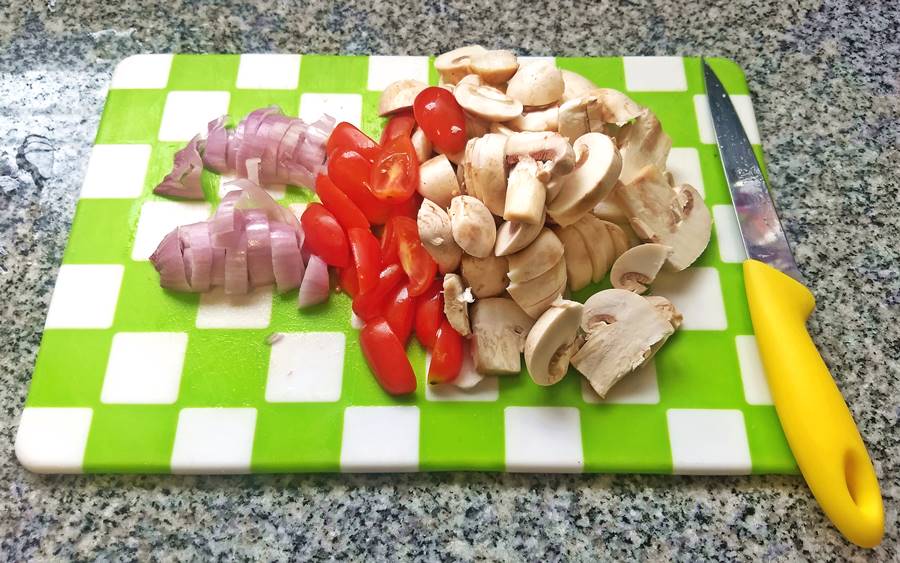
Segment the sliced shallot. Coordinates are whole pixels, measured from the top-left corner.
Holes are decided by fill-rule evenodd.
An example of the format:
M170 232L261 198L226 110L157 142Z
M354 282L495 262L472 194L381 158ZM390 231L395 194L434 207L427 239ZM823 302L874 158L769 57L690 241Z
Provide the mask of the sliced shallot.
M201 175L203 168L203 161L200 154L200 146L203 142L198 134L186 146L174 155L174 162L173 169L152 192L158 195L170 196L187 199L203 200L204 196L202 188Z
M298 308L303 308L318 304L327 301L330 293L330 286L328 269L327 265L322 259L315 255L311 255L298 294Z

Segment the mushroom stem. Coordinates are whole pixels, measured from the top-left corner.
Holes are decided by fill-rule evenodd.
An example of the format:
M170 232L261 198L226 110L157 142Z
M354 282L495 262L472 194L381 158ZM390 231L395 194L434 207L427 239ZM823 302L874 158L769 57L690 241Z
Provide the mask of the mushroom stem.
M546 196L546 189L543 183L537 179L538 167L536 161L530 157L522 157L510 173L508 183L503 218L508 221L515 221L535 225L541 222L543 215Z

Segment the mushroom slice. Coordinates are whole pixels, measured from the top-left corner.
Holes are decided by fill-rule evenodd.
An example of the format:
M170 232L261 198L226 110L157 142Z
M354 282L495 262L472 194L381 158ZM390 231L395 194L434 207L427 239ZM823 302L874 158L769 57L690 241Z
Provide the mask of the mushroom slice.
M540 317L533 325L526 339L524 353L526 366L533 381L539 385L546 386L554 384L561 380L567 373L570 359L574 351L574 344L584 307L578 302L557 299Z
M552 202L562 184L575 167L576 163L574 150L564 137L554 132L520 132L509 136L506 147L507 163L514 164L520 158L524 156L530 156L540 163L538 178L548 187L547 200Z
M515 74L519 67L519 65L515 54L506 50L491 50L472 56L469 62L470 71L477 74L486 82L490 84L501 84L507 81Z
M498 227L494 252L495 256L506 256L517 252L528 246L540 233L544 225L545 219L545 214L543 214L538 224L530 224L511 221L506 221Z
M461 273L466 285L470 287L475 298L479 299L497 296L504 292L508 284L507 274L508 268L508 262L506 257L499 257L491 255L483 258L478 258L463 254L461 262Z
M463 78L470 73L470 64L472 57L487 52L485 48L479 45L471 45L458 48L443 54L437 57L434 62L435 68L441 76L441 79L444 84L456 84Z
M438 155L422 163L419 169L419 181L418 192L427 200L432 201L442 208L447 209L453 197L460 194L460 189L455 172L446 155Z
M561 99L563 102L584 96L593 90L598 89L595 84L580 74L565 69L561 69L561 74L564 84L564 90Z
M591 92L591 95L597 98L599 102L598 111L591 115L606 123L613 124L621 126L634 119L640 116L645 109L636 103L623 93L617 90L606 88L599 88Z
M622 158L622 168L619 180L624 184L632 182L640 170L648 165L656 166L661 170L665 170L666 162L672 143L668 135L664 132L658 119L649 109L644 109L636 119L622 128L617 135L617 139Z
M491 86L477 84L467 78L458 83L453 93L458 103L467 111L489 121L506 121L514 118L522 113L523 107L520 102L510 97L500 90ZM478 79L477 75L471 75Z
M519 158L518 162L510 172L505 197L505 205L502 215L505 220L534 224L540 224L544 216L544 205L546 198L546 189L543 183L537 178L538 172L538 166L535 160L529 156Z
M445 210L429 199L424 199L417 215L417 223L419 236L423 245L438 265L441 273L453 272L459 266L462 255L462 251L452 237L450 217Z
M614 223L618 223L627 222L627 216L615 196L615 187L610 194L596 205L592 211L594 215L603 220Z
M587 215L571 226L582 238L586 246L592 269L591 281L595 283L603 279L606 275L615 258L614 253L614 245L604 226L592 220L591 216Z
M444 313L452 327L462 336L467 336L471 333L470 328L468 309L468 304L474 301L469 290L464 289L461 277L457 274L449 273L444 276L443 284L444 304Z
M600 397L604 397L611 387L626 375L632 372L649 360L674 331L671 324L644 298L632 292L620 289L610 289L596 293L585 302L580 326L587 335L586 342L571 359L572 364L583 374Z
M690 185L683 185L673 189L669 186L661 170L654 166L647 166L640 171L632 182L617 191L620 200L638 237L645 241L663 244L672 248L672 252L667 261L668 268L678 271L686 268L698 258L706 248L710 239L711 223L710 213L699 193Z
M671 325L674 330L678 330L683 322L683 315L677 310L672 302L663 296L649 295L651 296L644 296L646 300L652 304L658 313L660 313Z
M492 122L489 129L491 133L501 134L505 136L509 136L518 132L503 124L504 123Z
M639 244L639 242L632 243L624 229L618 224L600 219L599 221L605 228L610 236L614 250L613 254L614 259L617 258L630 248ZM626 227L631 231L631 229L626 223Z
M472 305L471 318L471 328L472 332L471 349L476 371L482 374L492 375L517 374L521 371L521 353L524 348L526 337L535 322L510 298L487 298L478 300Z
M593 207L607 196L613 188L621 170L622 160L611 138L599 133L587 133L574 142L573 147L578 164L573 173L567 177L557 197L548 205L547 213L555 222L563 226L572 224L591 211Z
M507 137L497 134L487 134L482 137L471 140L467 143L464 167L465 183L469 192L482 201L493 214L503 216L507 189L506 176L505 149L507 142Z
M557 131L559 126L560 106L554 105L547 108L538 110L527 111L513 119L505 122L505 125L513 130L520 131Z
M671 249L664 245L652 243L645 243L630 249L626 251L617 258L610 271L610 280L613 288L625 289L640 294L644 293L655 279L670 253Z
M513 282L507 288L508 293L525 312L533 318L539 317L552 303L555 298L561 295L565 288L566 282L566 273L565 262L562 258L547 271L536 278L520 283Z
M492 253L496 237L496 227L493 217L487 207L479 200L473 197L465 195L453 197L450 207L451 231L454 239L461 248L468 254L482 259Z
M554 63L545 61L539 61L520 65L516 73L509 80L506 91L507 95L519 101L526 106L544 106L558 101L562 96L565 87L561 73Z
M467 139L471 139L476 137L480 137L490 132L490 123L478 117L467 112L464 112L464 117Z
M604 133L605 130L602 123L598 121L596 125L592 125L591 113L595 111L600 102L597 97L588 95L583 97L572 99L561 104L558 110L557 131L571 142L589 132L597 132Z
M553 230L563 245L566 265L568 288L575 292L587 286L592 280L593 267L587 245L581 235L573 226L563 227L556 226Z
M433 152L433 145L424 133L421 128L416 127L410 138L418 160L420 164L430 159Z
M508 277L512 283L522 283L540 276L555 266L564 257L564 248L558 237L549 229L545 228L531 244L523 250L508 257L509 269Z
M417 95L428 86L426 84L417 80L400 80L391 83L382 91L379 102L379 107L378 111L380 116L386 116L395 112L412 108L413 103Z

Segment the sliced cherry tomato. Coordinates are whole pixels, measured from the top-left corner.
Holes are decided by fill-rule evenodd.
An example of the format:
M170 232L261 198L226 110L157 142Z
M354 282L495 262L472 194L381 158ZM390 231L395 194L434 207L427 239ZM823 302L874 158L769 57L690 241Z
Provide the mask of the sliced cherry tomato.
M411 111L407 111L398 113L390 117L381 135L380 142L383 146L388 141L400 135L410 137L415 126L416 122Z
M316 192L323 205L332 213L344 229L358 228L369 229L370 225L368 220L356 204L325 175L321 173L316 180Z
M434 346L437 332L444 317L443 309L442 282L436 278L417 301L414 323L416 337L423 346L430 349Z
M408 217L415 220L417 219L417 215L422 202L422 196L415 192L409 199L392 207L390 214L392 216L396 216L398 215Z
M380 240L382 260L385 265L390 264L399 264L399 260L397 238L395 234L392 221L388 220L383 227Z
M385 319L391 327L393 331L404 344L407 341L411 332L415 314L415 299L409 295L408 287L404 284L395 289L392 294L388 297L385 315Z
M428 383L433 384L453 381L459 374L462 364L462 337L450 324L448 320L444 319L436 333L435 343L431 353L431 359L427 376Z
M381 201L373 195L369 186L369 180L372 168L372 163L355 151L349 150L339 150L329 154L328 161L328 175L331 181L352 200L372 224L383 224L389 216L390 206L387 202Z
M454 153L464 150L467 141L465 125L465 116L461 107L452 93L442 87L428 87L418 94L413 105L414 113L418 126L422 129L426 136L441 153Z
M349 264L350 258L349 246L346 234L334 216L325 207L318 203L309 203L300 219L305 235L305 240L312 253L317 255L328 264L341 268L345 267Z
M348 231L350 249L358 280L359 294L363 295L374 289L379 282L379 274L382 268L382 262L379 242L368 228L353 228Z
M376 142L352 124L347 122L341 122L336 125L328 139L326 146L326 154L330 154L336 150L349 150L357 152L370 161L374 161L378 154L380 148Z
M390 219L397 242L398 254L400 263L410 280L410 295L415 296L421 295L429 286L437 273L437 264L422 244L420 239L416 220L403 216L395 216Z
M366 323L360 334L360 342L363 353L379 384L389 393L393 395L400 395L415 392L417 384L416 378L402 342L394 333L385 318L377 317Z
M396 264L392 264L383 269L379 276L378 282L374 289L366 293L361 293L357 295L352 304L352 311L365 322L384 314L388 297L394 289L404 282L405 276L400 266Z
M419 186L419 162L409 136L400 135L388 141L383 147L372 167L371 173L370 188L375 197L395 204L403 202L410 198Z
M355 298L359 292L359 286L355 267L351 259L349 266L345 268L339 269L339 290L350 296L351 299Z

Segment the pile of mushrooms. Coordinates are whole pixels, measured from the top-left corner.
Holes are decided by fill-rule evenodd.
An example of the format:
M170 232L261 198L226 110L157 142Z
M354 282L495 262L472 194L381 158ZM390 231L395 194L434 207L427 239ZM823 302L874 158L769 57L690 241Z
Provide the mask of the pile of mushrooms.
M679 325L681 316L670 302L661 296L642 296L661 270L680 271L695 261L708 245L712 220L699 192L687 184L676 185L665 164L672 143L654 114L614 89L599 88L584 77L545 61L520 61L512 52L473 45L450 51L434 60L441 86L452 92L465 113L468 143L462 152L440 155L418 128L411 136L421 164L419 193L425 198L417 216L421 240L444 274L445 313L453 328L470 339L475 369L482 375L519 374L522 352L532 380L541 385L555 384L567 373L570 363L587 378L602 398L618 380L647 362ZM381 95L381 115L408 109L425 84L407 79L390 85ZM608 273L613 288L593 294L583 305L563 297L604 279Z

